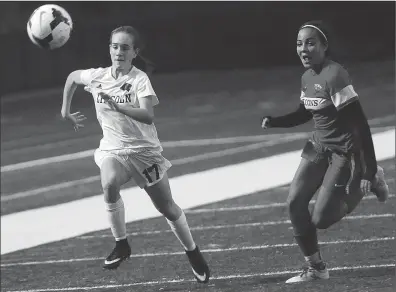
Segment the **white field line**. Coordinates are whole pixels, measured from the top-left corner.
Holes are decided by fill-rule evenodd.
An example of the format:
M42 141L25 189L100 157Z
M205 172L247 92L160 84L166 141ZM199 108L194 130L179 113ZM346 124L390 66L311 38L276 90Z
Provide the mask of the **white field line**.
M222 138L191 140L171 141L167 141L162 143L163 147L180 147L201 146L225 144L233 143L252 142L261 141L265 139L277 139L286 135L281 133L279 134L272 134L252 136L246 136ZM93 156L95 149L91 149L80 152L35 160L14 164L3 166L0 168L1 172L15 171L16 170L59 162L72 160L84 158ZM375 126L385 122L391 121L395 119L395 115L389 115L382 117L376 118L369 121L369 126ZM303 132L293 134L297 135L307 135L310 133Z
M94 155L94 150L96 149L92 149L84 151L83 151L71 154L67 154L58 156L51 157L39 159L25 162L14 164L3 166L0 169L2 173L12 171L24 169L32 167L44 165L66 161L79 159L89 157Z
M167 141L162 143L163 147L167 147L171 148L178 147L186 147L207 146L216 145L231 144L244 143L259 142L281 138L285 136L284 134L269 134L267 135L263 135L241 136L229 137L219 138L205 139L189 140L171 141ZM294 133L289 133L289 134L298 136L303 138L309 135L309 133L303 132L298 132Z
M300 136L292 136L295 134L290 134L290 137L286 136L277 140L268 141L232 148L229 149L206 153L188 157L173 160L172 163L174 165L183 165L189 163L193 163L198 161L207 160L214 158L223 157L229 155L233 155L239 153L257 150L265 146L272 146L278 143L283 143L292 141L297 140L301 138ZM0 202L6 202L27 197L34 196L47 192L54 191L58 191L58 190L77 186L99 181L101 176L97 175L96 176L92 176L82 179L61 183L20 192L11 194L3 194L0 198ZM394 178L390 179L387 181L394 181Z
M181 147L200 146L204 146L226 144L235 143L250 142L254 142L266 140L274 140L279 139L285 136L285 134L270 134L268 135L246 136L223 138L206 139L192 140L170 141L163 142L161 143L163 147ZM87 150L75 153L34 160L20 163L3 166L1 168L1 172L6 172L29 168L54 163L73 160L89 157L93 156L95 149ZM305 132L293 133L296 137L306 137L310 134Z
M239 246L228 248L224 248L206 249L200 250L204 253L211 253L228 252L241 251L258 250L276 248L287 248L299 246L295 243L286 243L284 244L271 244L251 246ZM24 262L15 262L5 263L2 260L1 268L4 268L18 266L39 265L52 264L57 264L79 262L89 261L104 260L100 257L91 257L89 258L79 258L59 260L36 261ZM321 242L318 243L321 245L352 244L360 244L376 242L382 242L391 241L395 240L395 237L374 237L372 238L360 239L340 240ZM133 254L129 257L133 258L166 256L185 255L185 251L181 252L165 252L155 253Z
M236 228L246 228L253 227L272 226L288 224L292 222L288 219L281 219L283 220L271 221L256 222L248 223L230 224L224 225L216 225L200 226L190 227L190 231L199 231L214 230ZM346 216L341 220L366 220L382 218L395 218L396 215L388 213L389 214L372 214L362 215ZM163 230L145 231L128 233L127 236L132 236L155 235L174 232L168 228L167 230ZM112 237L112 234L104 234L100 235L84 235L76 238L81 239L105 238Z
M102 285L92 286L85 286L49 288L36 289L24 290L9 290L6 292L52 292L75 291L79 290L85 291L103 289L109 289L124 288L140 286L165 285L170 284L178 284L195 282L195 280L189 279L164 279L160 281L153 281L141 282L122 284ZM211 281L224 280L230 280L251 278L262 277L266 277L283 276L296 274L302 272L299 270L285 270L281 271L277 271L261 273L243 274L239 274L219 276L215 276L211 277ZM385 264L370 265L348 266L339 266L327 269L330 271L347 271L366 270L386 268L390 268L395 267L395 263L383 263Z
M287 136L279 138L275 140L271 140L233 148L201 154L183 158L176 159L171 161L173 165L183 165L188 163L192 163L205 160L222 157L229 155L234 155L240 153L257 150L262 148L266 146L272 146L283 143L294 141L307 136L306 134L302 135L299 134L295 135L294 133ZM57 191L61 189L67 188L94 182L100 180L100 176L96 175L87 178L66 182L61 183L20 192L11 194L3 194L0 198L0 202L5 202L17 199L38 195L45 192L53 191Z
M211 208L203 208L188 210L184 210L185 215L186 214L199 214L204 213L225 212L244 211L257 210L266 209L280 207L287 207L287 203L282 202L284 203L272 203L259 205L237 206L233 207ZM378 198L374 195L371 195L363 197L363 200L367 200L376 199ZM396 196L395 194L390 194L388 199L395 198ZM316 200L312 200L309 204L315 204Z
M66 182L38 188L11 194L7 195L8 194L3 194L0 198L1 202L6 202L27 197L34 196L47 192L54 191L58 191L62 189L73 187L79 185L83 185L89 183L95 182L100 180L100 176L98 175L96 176L92 176L82 179L71 181Z
M301 150L290 152L198 172L175 177L170 180L173 197L181 208L186 209L254 193L283 186L290 183L300 162ZM1 255L16 251L83 235L92 232L108 229L107 217L103 215L103 194L97 195L66 203L19 212L1 216ZM146 219L159 217L160 215L153 205L149 197L138 187L131 187L120 191L126 210L126 223ZM395 130L373 134L374 147L378 161L395 158Z
M95 182L100 180L100 176L98 175L82 179L61 183L39 188L7 195L6 193L0 197L0 202L6 202L27 197L38 195L47 192L53 191L57 191L61 189L68 188L89 183ZM185 163L198 161L199 160L203 160L203 155L198 155L185 158L178 159L173 161L173 165L181 165ZM256 143L251 145L247 145L244 149L247 151L256 149ZM238 151L243 149L237 149L233 148L227 150L231 151ZM395 178L387 179L387 182L394 182ZM209 158L213 158L214 152L211 152L207 155L213 155ZM256 209L260 209L262 207L256 206L256 208L252 207L252 209ZM189 213L198 213L194 211L190 210ZM223 211L218 209L214 211ZM215 154L220 156L220 153ZM260 144L260 149L262 146ZM249 209L249 205L247 208Z
M396 121L396 115L387 115L389 116L380 117L369 120L369 125L372 127L380 125L383 123L391 122L392 121Z

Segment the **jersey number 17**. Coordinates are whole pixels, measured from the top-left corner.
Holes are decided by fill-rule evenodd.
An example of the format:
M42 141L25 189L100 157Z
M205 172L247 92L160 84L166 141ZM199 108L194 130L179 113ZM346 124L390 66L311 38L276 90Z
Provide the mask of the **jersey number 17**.
M158 180L160 178L159 173L159 169L157 164L154 164L150 167L149 167L142 172L145 176L148 182L151 183L154 181L152 177L154 170L155 172L155 180Z

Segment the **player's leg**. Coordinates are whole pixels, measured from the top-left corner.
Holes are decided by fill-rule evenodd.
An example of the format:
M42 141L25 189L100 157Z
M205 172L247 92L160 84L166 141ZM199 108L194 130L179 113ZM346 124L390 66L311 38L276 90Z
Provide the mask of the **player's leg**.
M382 167L378 165L377 168L377 172L373 182L372 181L372 186L371 190L377 197L379 202L384 202L388 199L389 195L389 187L387 183L386 182L384 171Z
M301 250L308 265L308 268L298 275L287 280L286 283L292 283L312 280L316 278L328 278L328 273L323 263L319 250L316 228L311 219L311 215L309 211L309 203L313 196L320 186L322 182L328 166L328 161L326 155L317 151L316 146L309 141L306 145L303 151L302 159L291 184L288 199L289 214L293 227L295 239Z
M189 228L185 214L179 206L174 202L167 174L167 170L171 167L171 163L162 156L161 153L153 151L146 151L130 157L128 161L131 167L133 177L136 183L147 192L156 208L166 219L172 230L184 248L193 269L194 275L198 282L208 283L210 275L209 268L198 247L194 241Z
M355 176L351 183L349 190L350 195L346 196L346 202L348 206L348 213L352 212L358 204L364 195L360 189L360 183L364 167L364 163L361 159L357 163L361 163L361 173L355 171ZM382 167L378 165L377 168L377 172L374 179L372 183L371 191L375 194L380 202L384 202L388 199L389 195L389 187L386 181L384 171Z
M168 177L166 173L164 173L161 179L154 184L144 187L150 197L154 205L161 214L163 214L171 228L171 229L179 240L185 250L193 270L194 275L198 282L206 283L209 281L210 273L209 268L205 260L198 247L195 243L191 234L189 226L185 215L181 208L174 202L172 195Z
M144 188L147 193L150 197L154 205L159 212L164 216L174 232L177 237L180 241L183 246L185 250L193 250L196 246L194 241L191 235L189 227L187 223L185 214L179 206L173 200L169 183L169 181L166 172L161 179L153 185L147 186Z
M181 209L173 200L168 178L167 175L167 170L171 167L171 163L162 156L161 153L150 151L146 151L146 152L131 156L128 162L134 171L132 173L133 177L137 184L147 192L157 210L164 216L186 251L192 250L196 247L188 226L184 212Z
M348 156L344 156L336 154L332 154L331 164L330 165L318 194L317 200L314 207L312 215L312 221L318 229L326 229L343 218L347 214L353 211L364 196L364 194L360 189L360 182L362 175L362 171L360 158L358 155L352 154Z
M98 150L95 153L95 160L100 168L102 189L103 189L107 215L111 230L116 242L115 246L113 250L106 259L103 267L107 269L115 269L126 259L130 256L131 250L126 237L126 229L124 204L119 192L122 185L129 181L130 175L125 165L122 164L122 158L114 155L109 155L102 151Z

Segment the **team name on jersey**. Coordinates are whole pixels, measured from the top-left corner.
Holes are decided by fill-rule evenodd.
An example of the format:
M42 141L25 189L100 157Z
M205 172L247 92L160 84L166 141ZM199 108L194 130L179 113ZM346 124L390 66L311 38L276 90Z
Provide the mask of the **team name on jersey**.
M120 90L125 92L124 94L120 95L111 95L110 98L117 103L126 103L131 102L131 93L128 93L132 87L132 85L128 83L124 83L120 88ZM105 99L102 98L100 94L98 94L96 99L97 101L97 103L105 103ZM102 89L102 87L100 83L96 88L101 89Z
M122 95L116 95L110 96L111 99L117 103L128 103L132 102L131 98L131 94L129 93ZM105 99L101 96L98 93L96 99L97 103L105 103Z
M305 97L301 97L301 101L302 101L306 109L310 109L315 110L323 108L327 106L326 103L327 100L324 98L317 98Z

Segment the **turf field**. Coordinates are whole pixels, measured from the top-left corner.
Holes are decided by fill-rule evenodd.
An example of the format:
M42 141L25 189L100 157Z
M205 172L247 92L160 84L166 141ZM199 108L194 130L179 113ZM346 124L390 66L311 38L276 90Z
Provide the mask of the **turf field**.
M280 114L294 109L298 103L301 68L288 67L262 70L186 73L154 77L153 84L161 102L156 111L156 124L164 149L164 154L174 165L169 172L175 199L185 209L193 235L210 264L213 276L209 285L197 284L193 278L185 255L165 222L148 204L148 200L132 181L123 190L129 221L127 228L133 256L116 271L101 270L103 260L114 246L111 232L101 224L105 206L101 206L99 173L91 155L100 138L100 130L95 117L91 97L80 89L76 94L72 110L79 110L88 117L85 128L76 134L69 125L60 121L61 90L52 90L30 99L14 96L2 99L1 116L1 201L2 225L1 290L6 291L236 291L334 291L394 291L395 277L395 198L393 194L386 204L377 203L375 196L367 196L352 214L326 231L319 231L322 252L331 273L331 280L306 284L287 285L283 282L301 268L302 258L294 242L285 204L289 179L295 169L295 156L288 161L283 154L302 149L312 123L291 129L261 131L259 118L264 114ZM374 134L381 134L394 128L395 120L394 62L352 64L348 66ZM391 193L395 193L395 165L392 157L380 161L386 172ZM59 240L45 241L52 228L33 235L35 230L57 220L66 224L58 227ZM394 143L388 139L375 151L394 151ZM68 236L69 232L77 229L85 231L75 236ZM43 244L26 248L34 239ZM89 202L91 207L78 211Z

